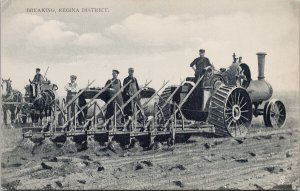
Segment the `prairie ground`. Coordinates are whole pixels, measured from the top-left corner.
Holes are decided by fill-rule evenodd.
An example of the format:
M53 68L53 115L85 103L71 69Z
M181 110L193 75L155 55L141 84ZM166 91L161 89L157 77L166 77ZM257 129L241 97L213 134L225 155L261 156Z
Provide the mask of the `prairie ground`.
M253 120L253 125L246 137L242 139L208 137L200 135L191 137L186 143L175 144L172 148L164 144L157 144L152 150L145 150L137 144L128 149L123 149L116 145L101 145L96 143L88 149L77 152L78 147L71 142L67 142L61 146L49 141L43 141L39 144L33 145L30 141L22 140L21 128L11 129L1 128L1 148L2 152L1 161L1 180L3 189L85 189L259 189L283 189L294 190L299 189L300 184L299 143L300 134L299 123L299 109L298 94L290 94L282 93L277 95L286 105L288 116L285 127L281 129L271 128L265 128L261 117Z

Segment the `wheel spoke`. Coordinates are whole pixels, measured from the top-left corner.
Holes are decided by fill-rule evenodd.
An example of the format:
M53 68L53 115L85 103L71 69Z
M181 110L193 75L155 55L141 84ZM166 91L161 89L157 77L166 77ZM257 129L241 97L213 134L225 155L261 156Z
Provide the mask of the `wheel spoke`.
M236 124L236 122L234 126L235 128L235 136L236 138L237 129Z
M232 108L226 107L226 110L231 111L232 111Z
M242 104L244 97L242 97L240 103L238 103L240 107L241 103Z
M243 132L247 133L248 129L244 124L240 126L243 127Z
M231 125L234 120L233 118L232 118L228 125L228 127L231 127Z
M231 97L232 105L236 104L234 102L233 95L229 96Z
M232 109L233 106L230 101L228 97L228 102L227 102ZM227 107L227 104L226 105Z
M242 115L240 116L243 118L247 121L249 121L249 119Z
M238 106L240 104L239 101L240 96L240 92L239 91L237 102Z
M249 110L244 110L242 111L240 112L242 113L249 112Z
M236 90L234 96L235 104L237 104L237 101Z
M276 109L277 113L280 113L279 106L276 106Z
M239 122L241 126L245 126L245 125L242 120L243 119L239 119Z
M271 111L275 112L275 105L273 103L271 106L270 112Z
M242 109L247 103L246 101L240 108Z
M281 113L285 110L284 109L280 104L278 107L280 113Z
M276 126L276 122L274 117L272 117L271 120L272 122L271 123L274 128Z
M231 135L233 132L233 128L231 127L229 127L228 130Z
M285 118L281 117L279 117L278 122L284 122Z
M234 117L232 116L231 116L225 120L226 122L232 118Z
M239 126L238 122L237 120L236 125L239 129L240 134L243 134L241 133L240 124Z

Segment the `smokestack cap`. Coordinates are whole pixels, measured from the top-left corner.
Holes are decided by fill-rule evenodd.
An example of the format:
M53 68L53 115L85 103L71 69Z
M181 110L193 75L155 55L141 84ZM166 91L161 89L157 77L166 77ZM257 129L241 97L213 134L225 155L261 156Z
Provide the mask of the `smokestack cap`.
M268 55L264 52L257 52L257 55Z

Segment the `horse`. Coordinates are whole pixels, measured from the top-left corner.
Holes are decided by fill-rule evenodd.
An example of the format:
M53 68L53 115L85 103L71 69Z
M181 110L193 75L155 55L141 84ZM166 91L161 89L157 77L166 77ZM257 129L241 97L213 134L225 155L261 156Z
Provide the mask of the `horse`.
M9 77L9 79L2 79L1 87L2 91L2 101L4 104L2 102L3 115L3 120L6 127L7 127L7 111L10 111L11 115L10 120L11 118L11 127L18 122L18 115L21 109L20 108L23 102L22 98L22 94L20 91L12 89L12 82ZM5 104L5 102L13 102L16 104L10 103Z
M46 117L47 121L48 122L54 111L54 105L59 103L57 97L56 93L57 87L55 84L43 84L40 86L30 81L30 85L29 85L25 87L26 91L26 95L28 95L30 103L32 103L32 109L31 116L32 122L33 124L38 123L39 119L40 120L40 124L43 125L43 117Z

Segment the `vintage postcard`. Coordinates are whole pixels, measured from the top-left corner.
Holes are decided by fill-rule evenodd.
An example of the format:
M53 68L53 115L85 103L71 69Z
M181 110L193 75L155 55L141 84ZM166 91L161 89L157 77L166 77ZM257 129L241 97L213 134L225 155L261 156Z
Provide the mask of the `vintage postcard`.
M300 186L299 71L299 32L300 4L298 0L86 0L1 0L1 152L1 190L198 190L240 189L255 190L299 190Z

